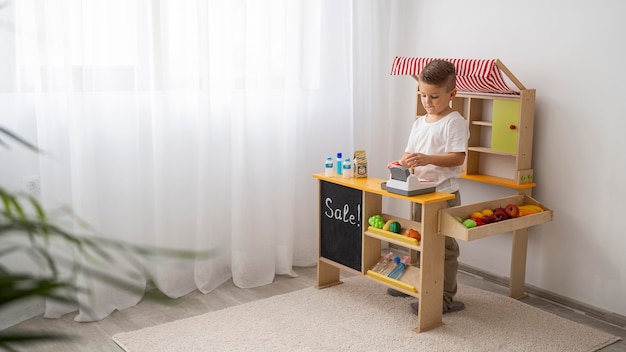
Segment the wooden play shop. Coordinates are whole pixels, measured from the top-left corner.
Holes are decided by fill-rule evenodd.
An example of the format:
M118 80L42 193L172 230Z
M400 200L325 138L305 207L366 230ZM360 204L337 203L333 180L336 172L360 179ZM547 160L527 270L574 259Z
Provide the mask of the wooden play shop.
M372 178L343 178L339 176L326 176L322 173L312 175L319 181L319 247L317 288L326 288L340 283L340 270L361 274L381 284L419 298L419 313L414 331L423 332L442 325L442 313L445 236L470 241L507 232L513 232L509 295L518 299L525 296L524 290L528 227L552 221L553 211L530 196L535 185L531 165L535 94L535 89L526 89L499 60L445 59L454 63L457 71L457 96L451 106L466 118L470 132L462 178L509 188L514 192L512 196L446 209L446 201L455 197L451 194L440 192L409 196L389 192L380 185L387 180ZM540 205L545 211L468 229L454 217L467 218L472 212L512 204L521 205ZM398 281L370 270L380 260L383 241L406 249L411 257L410 264ZM421 222L382 213L383 196L406 201L408 205L422 204ZM410 75L416 79L420 71L432 58L395 57L391 75ZM378 213L386 220L397 220L403 229L415 228L421 233L421 240L369 226L368 219ZM416 117L426 114L417 95ZM503 77L503 72L518 89L511 89Z

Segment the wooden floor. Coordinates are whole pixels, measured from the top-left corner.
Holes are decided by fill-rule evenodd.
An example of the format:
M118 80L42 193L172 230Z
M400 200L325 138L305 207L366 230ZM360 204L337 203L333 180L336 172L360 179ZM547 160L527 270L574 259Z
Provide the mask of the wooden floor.
M10 331L25 330L43 332L60 332L71 333L78 336L76 340L51 343L31 344L19 350L32 352L47 351L82 352L92 351L103 352L118 352L122 351L111 339L112 335L121 332L135 330L193 316L268 297L314 286L316 282L316 267L296 267L295 271L299 276L295 278L284 276L277 276L273 284L251 289L240 289L234 286L231 280L209 294L205 295L195 292L176 300L157 301L145 300L136 306L120 312L116 312L100 322L86 323L77 323L73 321L73 314L69 314L59 319L47 319L37 317L5 330ZM535 297L528 297L521 301L538 308L626 339L626 330L622 328L591 318L567 308ZM458 282L467 285L503 295L508 295L508 288L503 286L463 272L459 272ZM622 340L601 350L603 352L611 352L626 351L626 342Z

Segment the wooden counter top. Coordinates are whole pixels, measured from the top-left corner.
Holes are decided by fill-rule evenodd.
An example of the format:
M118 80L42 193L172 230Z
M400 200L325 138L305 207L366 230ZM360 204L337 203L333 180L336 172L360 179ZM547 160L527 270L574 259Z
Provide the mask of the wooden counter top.
M413 196L406 196L389 192L381 188L381 183L388 181L381 179L372 177L362 178L342 178L342 176L337 175L329 177L322 173L313 174L313 177L325 181L364 191L389 197L405 200L416 203L423 204L427 204L449 200L454 198L454 195L450 193L440 192L436 192Z

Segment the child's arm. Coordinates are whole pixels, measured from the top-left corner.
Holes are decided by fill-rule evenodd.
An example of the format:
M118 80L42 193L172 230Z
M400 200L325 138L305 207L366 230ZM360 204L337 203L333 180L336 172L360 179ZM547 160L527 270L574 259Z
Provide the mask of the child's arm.
M465 159L465 152L452 152L445 154L430 155L419 153L405 153L400 161L403 166L408 167L415 167L428 165L430 164L442 167L452 167L462 165Z

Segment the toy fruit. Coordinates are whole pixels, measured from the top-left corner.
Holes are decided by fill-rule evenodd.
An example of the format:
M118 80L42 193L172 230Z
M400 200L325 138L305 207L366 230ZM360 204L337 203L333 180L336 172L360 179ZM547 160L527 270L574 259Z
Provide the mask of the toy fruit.
M493 215L496 219L496 221L500 221L508 219L508 216L506 212L503 208L500 207L493 210Z
M520 211L520 216L528 215L544 211L544 209L537 205L520 205L518 207Z
M416 230L412 228L406 230L406 236L412 238L413 238L419 241L420 239L421 241L421 234Z
M489 216L493 215L493 211L490 209L485 209L481 211L481 214L484 215Z
M401 231L401 225L399 222L395 221L393 221L389 226L389 231L394 233L398 233L398 235Z
M375 228L382 229L385 223L384 220L381 215L373 215L375 216L371 216L368 220L369 225Z
M458 216L454 216L455 219L461 223L463 223L463 219Z
M504 208L504 209L507 214L509 218L514 218L518 217L520 212L518 206L515 204L507 204Z
M393 220L388 220L384 225L382 229L385 231L390 231L390 225L395 221Z
M471 219L478 218L480 218L484 215L480 212L473 212L470 216Z
M485 224L489 224L495 222L496 222L496 220L495 216L491 215L484 215L481 219Z
M527 209L520 208L520 216L524 216L534 214L536 213L536 211Z
M482 220L482 216L481 218L477 217L478 218L473 218L471 219L475 221L477 225L476 226L486 225L484 224L486 223Z
M476 222L474 220L470 219L467 219L463 221L463 225L468 228L472 228L477 226Z

